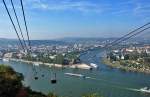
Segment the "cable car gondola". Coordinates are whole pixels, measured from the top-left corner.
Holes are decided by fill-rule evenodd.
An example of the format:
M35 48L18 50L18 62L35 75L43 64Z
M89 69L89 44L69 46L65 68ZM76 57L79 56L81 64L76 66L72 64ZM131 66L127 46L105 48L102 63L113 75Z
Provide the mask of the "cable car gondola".
M51 82L52 84L56 84L57 83L56 74L55 72L54 74L54 78L51 78Z
M33 78L36 80L38 80L38 77L36 76Z

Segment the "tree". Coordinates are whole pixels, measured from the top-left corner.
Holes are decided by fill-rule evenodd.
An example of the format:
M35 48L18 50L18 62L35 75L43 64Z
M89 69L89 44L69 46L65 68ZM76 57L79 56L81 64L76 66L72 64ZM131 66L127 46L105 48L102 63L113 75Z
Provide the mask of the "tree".
M51 92L49 92L47 97L59 97L57 95Z
M23 77L22 74L18 73L16 73L13 69L8 66L4 65L0 65L0 97L15 97L16 95L16 94L22 86L21 79L22 81Z
M54 62L54 63L59 64L63 64L64 60L64 58L62 54L58 54L55 59Z
M48 95L47 96L39 92L32 91L29 87L25 87L22 85L23 75L14 71L11 67L4 65L0 65L0 97L57 97L56 95L52 93Z
M96 94L98 93L94 93L92 94L88 94L81 97L103 97L103 96Z
M144 62L147 63L149 63L150 65L150 57L146 57L145 59L144 57Z
M124 56L124 60L129 60L129 55L127 54L125 55Z

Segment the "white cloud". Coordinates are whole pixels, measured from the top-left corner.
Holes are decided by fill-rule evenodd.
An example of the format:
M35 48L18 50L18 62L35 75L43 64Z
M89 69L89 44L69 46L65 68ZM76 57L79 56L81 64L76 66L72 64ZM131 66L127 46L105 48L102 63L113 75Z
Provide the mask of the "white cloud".
M33 1L27 0L28 5L29 4L32 4L31 8L36 9L45 10L54 11L52 10L57 11L64 11L71 10L85 12L95 12L99 13L103 11L104 10L104 6L101 6L98 4L93 3L86 0L81 1L77 1L63 0L61 1L55 0L55 2L51 0L46 2L47 1L41 0L31 0Z
M116 1L114 5L112 2L97 1L99 2L92 2L95 0L24 0L24 4L27 10L28 9L36 10L53 11L78 11L84 13L93 13L104 14L121 15L125 15L142 16L150 16L150 5L148 1L147 2L143 2L139 0L124 0L117 2ZM16 8L20 8L19 1L21 0L14 0L16 5ZM8 5L9 8L11 8L11 5ZM1 7L1 3L0 5Z
M134 10L134 14L137 15L141 15L150 14L150 5L143 5L139 3L138 3L135 8Z

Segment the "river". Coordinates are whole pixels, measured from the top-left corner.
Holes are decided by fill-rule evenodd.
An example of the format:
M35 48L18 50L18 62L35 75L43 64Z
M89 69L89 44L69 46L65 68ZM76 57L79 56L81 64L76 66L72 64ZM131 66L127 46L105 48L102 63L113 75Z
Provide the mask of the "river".
M34 76L35 72L32 65L20 62L8 61L10 62L4 62L0 59L0 64L5 64L9 65L14 68L14 70L23 74L24 75L24 79L23 84L27 86L31 87L31 89L42 92L46 94L50 92L50 91L62 96L67 97L80 97L85 94L92 93L98 93L104 96L105 97L150 97L150 95L143 93L142 93L137 90L146 86L150 86L150 75L142 73L128 72L123 71L118 69L114 69L107 66L101 63L101 59L103 55L103 54L102 50L90 50L92 51L88 51L80 56L81 60L86 63L93 63L98 64L100 68L97 70L91 70L93 71L88 70L74 69L50 68L46 66L43 66L35 67L39 78L38 80L34 80ZM91 78L87 78L87 79L69 76L68 76L63 73L69 73L77 73L85 75ZM57 80L57 84L51 84L51 78L53 78L53 73L56 73Z

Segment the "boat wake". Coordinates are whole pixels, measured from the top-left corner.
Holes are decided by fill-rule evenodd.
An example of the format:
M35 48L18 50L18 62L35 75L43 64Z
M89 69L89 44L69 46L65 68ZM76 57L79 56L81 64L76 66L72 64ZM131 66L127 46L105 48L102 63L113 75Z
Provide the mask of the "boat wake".
M96 78L87 76L80 74L70 73L66 73L64 74L70 76L81 77L82 78L94 80L101 81L112 84L114 85L108 85L115 88L116 88L128 90L128 91L141 92L141 90L140 89L128 88L118 85L120 84L116 82L111 82L107 80L101 79Z
M140 89L128 88L124 88L127 90L138 92L140 92Z
M141 90L139 89L132 88L128 88L120 86L119 85L118 83L107 81L109 80L100 79L89 77L87 78L90 79L102 81L113 84L112 86L111 84L111 86L116 88L128 90L128 91L141 92ZM110 86L110 85L109 84L109 86Z

